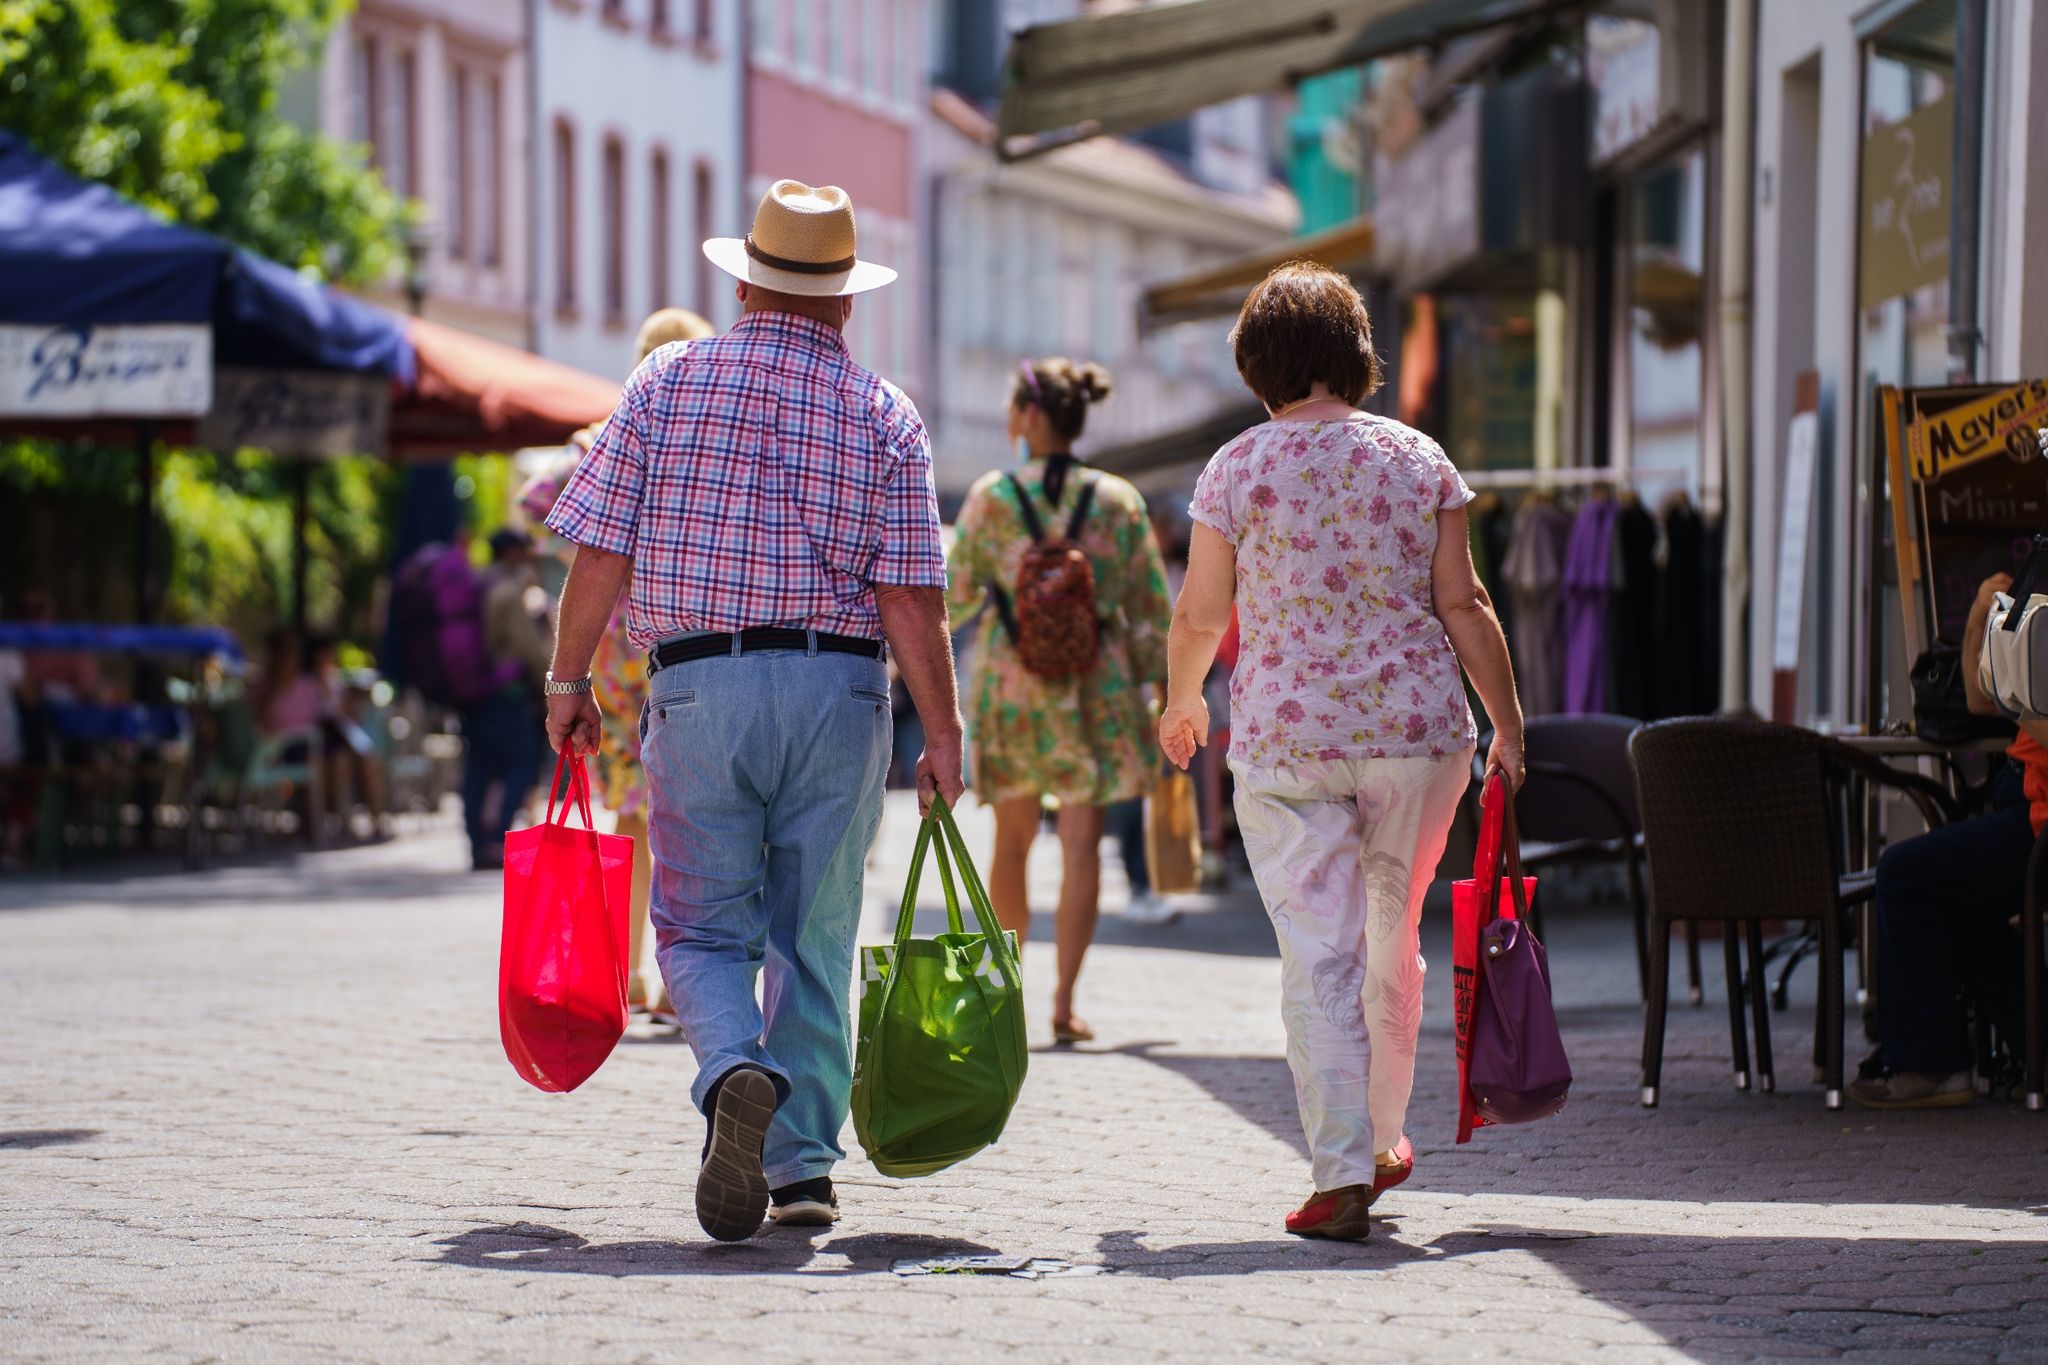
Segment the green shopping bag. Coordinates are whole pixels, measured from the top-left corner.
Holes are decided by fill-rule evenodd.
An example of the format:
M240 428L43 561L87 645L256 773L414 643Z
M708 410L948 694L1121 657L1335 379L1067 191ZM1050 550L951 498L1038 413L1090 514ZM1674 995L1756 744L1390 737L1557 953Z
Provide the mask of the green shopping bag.
M897 1178L929 1175L971 1157L1000 1137L1023 1082L1027 1059L1021 976L1015 935L1000 928L946 803L936 800L919 833L892 945L862 948L862 986L851 1108L858 1138L878 1171ZM911 938L918 887L928 849L936 852L948 912L949 932L931 940ZM952 868L956 860L980 933L965 930Z

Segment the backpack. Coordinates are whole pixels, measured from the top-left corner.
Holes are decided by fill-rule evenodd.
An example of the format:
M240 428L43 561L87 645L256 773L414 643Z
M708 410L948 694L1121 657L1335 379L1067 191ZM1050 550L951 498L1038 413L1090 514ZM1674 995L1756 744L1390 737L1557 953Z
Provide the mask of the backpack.
M1033 543L1024 554L1013 596L992 585L991 591L1023 668L1041 678L1058 679L1089 672L1098 662L1101 624L1096 615L1096 581L1092 563L1078 544L1079 533L1092 505L1096 489L1094 480L1083 483L1063 536L1049 539L1029 493L1014 475L1007 475Z
M430 543L405 560L393 582L392 613L404 677L431 703L458 709L472 709L513 678L517 663L492 660L485 641L484 612L485 584L462 548Z

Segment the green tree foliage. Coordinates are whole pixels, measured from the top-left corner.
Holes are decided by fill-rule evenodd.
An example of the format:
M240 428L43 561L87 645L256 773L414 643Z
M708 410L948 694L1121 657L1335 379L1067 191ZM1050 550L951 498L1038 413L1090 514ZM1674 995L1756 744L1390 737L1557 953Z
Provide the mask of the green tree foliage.
M175 221L213 232L263 255L346 284L388 278L401 259L408 208L365 164L362 152L295 126L279 110L280 92L313 58L349 0L0 0L0 122L78 175L102 182ZM292 516L296 467L263 452L158 451L154 569L163 619L225 623L251 642L291 614ZM47 440L0 441L0 599L32 584L52 588L67 616L131 620L138 486L134 448ZM393 473L373 460L309 466L308 619L315 626L375 640L377 594L387 552Z
M216 232L263 255L352 284L387 276L402 256L407 207L365 166L361 151L304 130L278 112L280 89L314 54L348 0L0 0L0 124L24 135L38 148L81 176L103 182L182 223Z

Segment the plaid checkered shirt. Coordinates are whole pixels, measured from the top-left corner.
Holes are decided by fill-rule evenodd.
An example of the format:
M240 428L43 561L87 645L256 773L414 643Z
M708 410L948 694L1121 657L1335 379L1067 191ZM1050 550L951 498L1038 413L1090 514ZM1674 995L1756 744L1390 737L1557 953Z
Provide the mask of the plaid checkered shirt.
M777 625L879 640L876 584L942 587L946 581L927 432L907 395L853 361L838 330L792 313L747 313L723 336L660 348L635 372L589 454L580 463L545 521L568 541L633 558L626 624L634 646L644 649L679 635Z

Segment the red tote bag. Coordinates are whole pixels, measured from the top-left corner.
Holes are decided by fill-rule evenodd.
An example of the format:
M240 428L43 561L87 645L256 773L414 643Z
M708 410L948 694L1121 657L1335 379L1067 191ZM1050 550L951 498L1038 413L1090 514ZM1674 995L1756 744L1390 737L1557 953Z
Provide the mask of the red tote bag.
M585 763L565 752L558 762L545 823L509 833L506 840L499 1004L502 1043L512 1066L523 1078L543 1091L568 1092L589 1078L611 1053L627 1025L627 974L633 840L594 831ZM557 821L555 801L566 771L571 788ZM578 831L567 823L572 809L581 809L586 827Z
M1507 785L1498 772L1489 771L1482 791L1481 818L1473 878L1453 883L1453 987L1459 1105L1456 1143L1468 1143L1473 1130L1487 1123L1476 1111L1469 1087L1472 1031L1478 995L1482 930L1495 913L1487 893L1498 874L1506 830ZM1514 897L1503 897L1497 913L1502 918L1516 918ZM1536 878L1524 877L1524 906L1536 894Z

